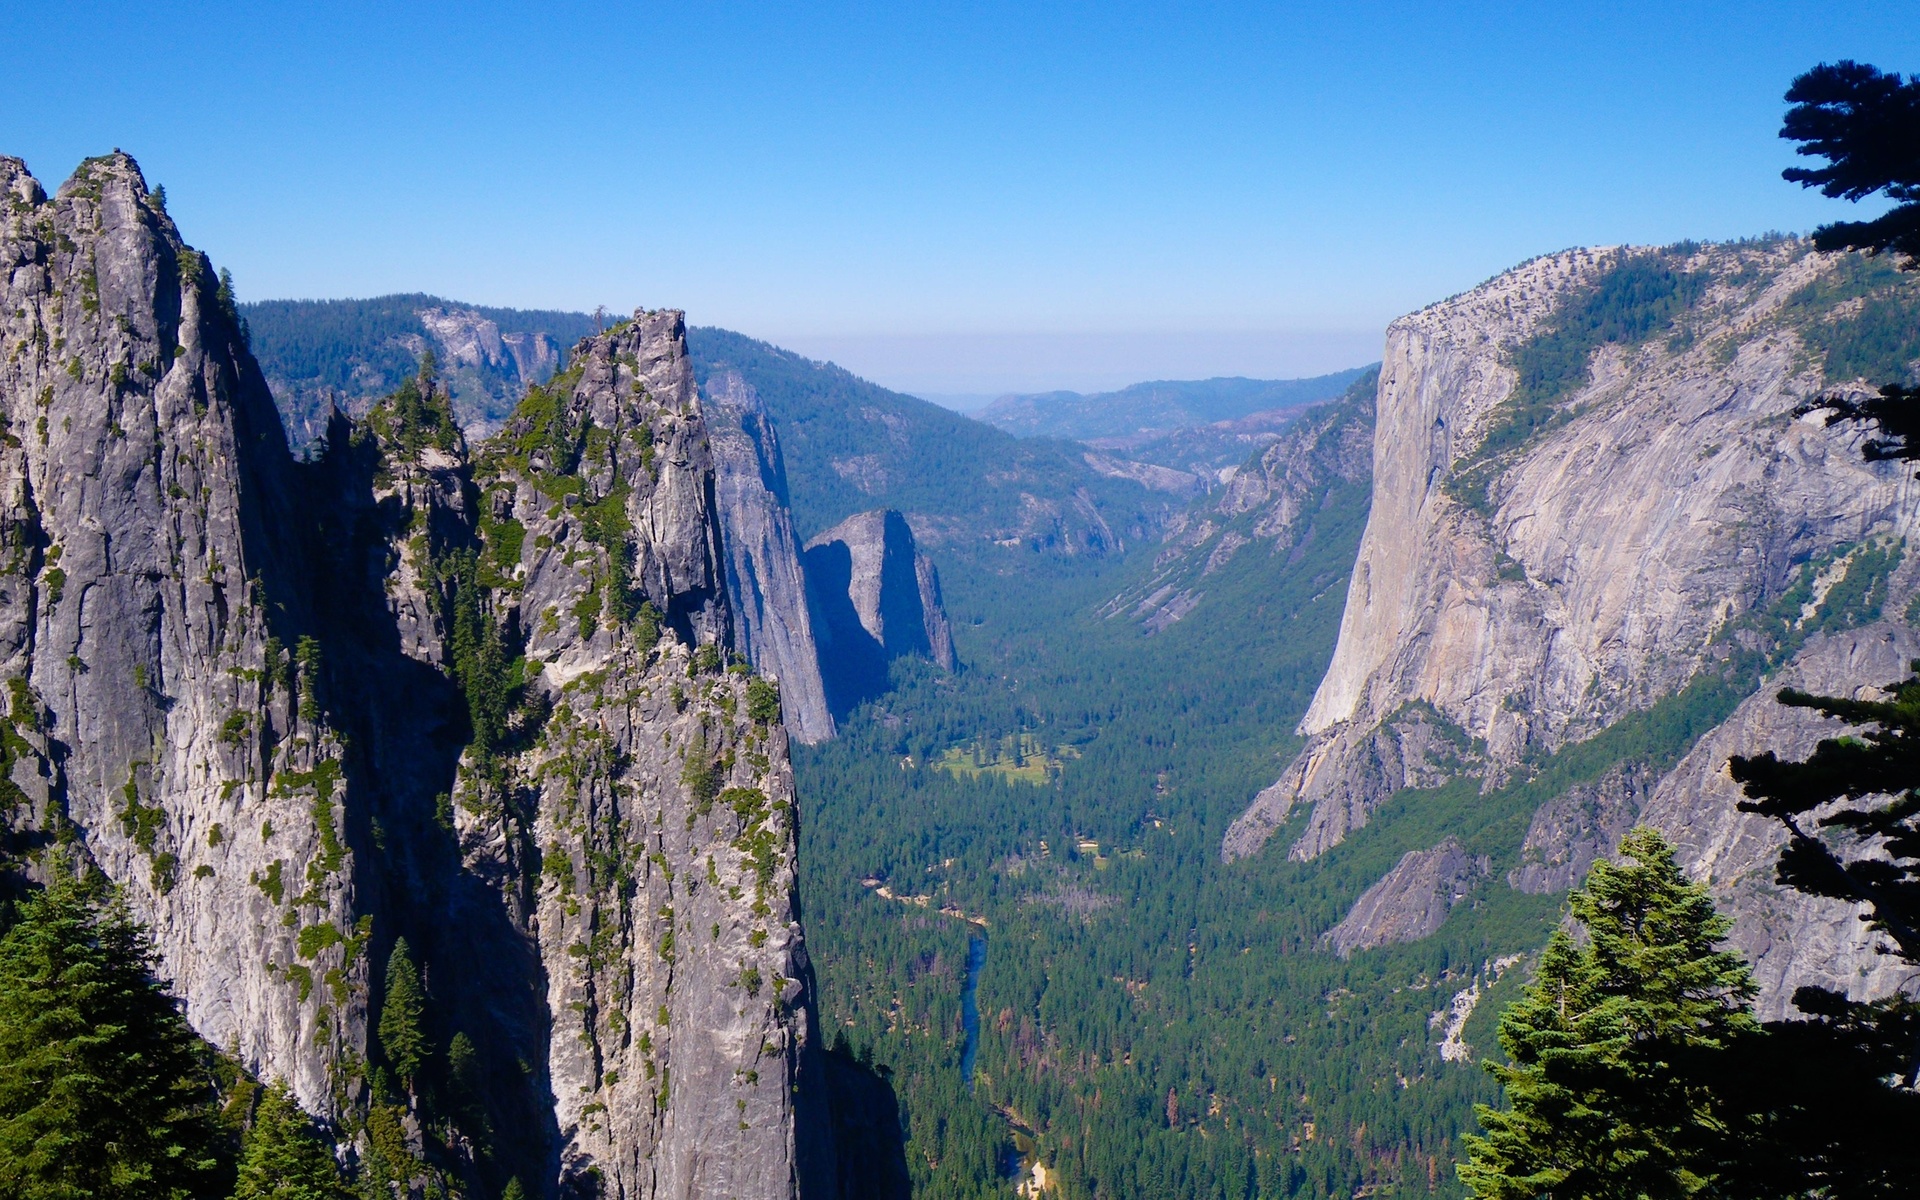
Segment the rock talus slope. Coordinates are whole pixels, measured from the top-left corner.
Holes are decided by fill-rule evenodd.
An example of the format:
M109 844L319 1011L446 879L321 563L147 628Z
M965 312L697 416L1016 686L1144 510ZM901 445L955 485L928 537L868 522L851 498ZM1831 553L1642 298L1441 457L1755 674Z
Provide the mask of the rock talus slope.
M1300 729L1308 744L1225 834L1223 858L1251 855L1283 827L1292 831L1291 857L1310 860L1351 836L1392 793L1474 775L1490 790L1742 656L1786 655L1783 669L1811 671L1826 642L1804 640L1817 606L1869 544L1885 548L1911 535L1918 491L1905 471L1860 460L1858 432L1792 413L1824 386L1808 299L1846 277L1849 261L1781 242L1650 251L1576 251L1535 260L1464 295L1393 323L1379 381L1372 510L1351 581L1337 651ZM1707 768L1691 759L1658 784L1629 766L1539 816L1513 885L1536 891L1564 887L1640 809L1671 830L1744 826L1727 785L1709 785ZM1677 297L1647 327L1572 344L1585 368L1580 382L1544 403L1522 389L1521 352L1567 336L1577 314L1597 312L1621 270L1642 270ZM1796 917L1778 939L1801 946L1816 935L1860 949L1859 931L1830 915ZM1760 920L1757 883L1733 901L1742 939L1751 939ZM1807 601L1762 637L1758 619L1797 586ZM1705 848L1694 848L1689 868L1735 888ZM1741 857L1738 878L1757 881L1766 854ZM1886 604L1904 603L1905 570L1895 572Z
M262 1077L287 1080L380 1185L494 1195L514 1175L535 1195L788 1197L833 1171L832 1146L799 1136L811 1039L810 977L795 903L792 783L776 688L729 664L736 649L712 454L677 312L643 313L582 344L552 387L534 389L506 432L470 454L444 386L413 379L357 422L335 414L316 459L296 463L229 298L202 256L186 247L129 157L92 159L50 200L18 160L0 159L0 254L8 267L0 351L0 671L8 690L0 839L8 870L34 877L64 855L104 870L147 924L193 1027ZM386 965L403 937L423 973L436 1063L460 1039L474 1051L457 1113L398 1081L374 1025Z

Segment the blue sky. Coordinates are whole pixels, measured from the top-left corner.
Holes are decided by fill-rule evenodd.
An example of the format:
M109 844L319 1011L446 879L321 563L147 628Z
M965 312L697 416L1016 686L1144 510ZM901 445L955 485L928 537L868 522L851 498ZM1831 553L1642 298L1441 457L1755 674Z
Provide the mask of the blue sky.
M1844 208L1779 181L1792 149L1775 136L1791 76L1820 60L1854 56L1892 70L1920 70L1920 20L1914 3L1126 5L365 4L344 0L323 5L17 4L0 14L10 68L0 80L0 152L20 155L51 186L85 155L119 145L136 155L192 241L234 272L243 298L361 295L419 289L480 303L577 308L663 306L836 359L896 386L935 393L1116 385L1147 376L1308 373L1373 358L1385 321L1536 254L1573 245L1711 238L1808 228Z

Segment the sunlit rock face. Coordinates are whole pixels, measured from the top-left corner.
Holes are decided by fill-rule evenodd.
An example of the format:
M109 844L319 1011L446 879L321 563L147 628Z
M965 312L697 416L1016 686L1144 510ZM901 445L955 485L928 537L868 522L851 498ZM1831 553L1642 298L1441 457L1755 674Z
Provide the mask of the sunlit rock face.
M1823 599L1857 566L1911 534L1917 494L1909 471L1861 461L1860 431L1794 412L1827 385L1816 343L1852 310L1843 286L1859 264L1789 241L1670 249L1575 251L1539 259L1390 326L1378 389L1371 514L1350 583L1337 651L1300 729L1308 744L1226 833L1221 850L1228 861L1259 852L1284 825L1291 857L1311 860L1352 835L1391 794L1467 775L1492 788L1526 777L1554 754L1747 657L1843 683L1889 681L1820 667L1840 650L1818 635ZM1769 836L1733 809L1737 797L1720 772L1727 755L1801 720L1758 696L1664 778L1628 761L1537 815L1512 883L1531 891L1563 889L1634 819L1650 819L1678 836L1690 869L1713 881L1739 921L1738 940L1768 962L1801 963L1768 973L1769 1003L1811 977L1803 965L1818 957L1868 991L1881 985L1853 916L1771 892ZM1579 347L1577 382L1541 404L1519 371L1625 263L1668 271L1679 295L1652 328ZM1884 612L1902 609L1915 571L1903 564L1884 581ZM1844 636L1869 639L1902 636L1891 624L1871 623ZM1805 591L1805 610L1779 611L1796 587Z
M584 342L497 437L470 449L442 382L418 379L356 420L335 413L309 460L296 462L227 292L205 258L187 247L129 157L90 160L50 199L17 159L0 159L0 254L7 266L0 342L0 673L6 684L6 793L0 797L0 863L11 886L74 862L103 870L145 923L193 1028L262 1078L282 1080L365 1161L370 1104L412 1109L398 1127L421 1165L413 1183L493 1195L514 1175L535 1195L794 1197L808 1148L797 1134L811 1019L810 981L795 897L793 788L776 689L739 661L713 452L676 312L643 312ZM462 1105L471 1128L447 1138L416 1121L418 1098L374 1086L384 1055L375 1027L386 962L401 937L421 966L434 1039L467 1038L483 1065ZM831 1178L832 1147L817 1147L807 1170ZM479 329L478 362L499 357Z
M817 613L816 632L830 701L841 711L887 688L887 661L906 655L922 656L951 671L956 665L950 627L941 599L937 573L931 561L917 549L912 529L899 511L882 510L854 515L806 543L804 566Z

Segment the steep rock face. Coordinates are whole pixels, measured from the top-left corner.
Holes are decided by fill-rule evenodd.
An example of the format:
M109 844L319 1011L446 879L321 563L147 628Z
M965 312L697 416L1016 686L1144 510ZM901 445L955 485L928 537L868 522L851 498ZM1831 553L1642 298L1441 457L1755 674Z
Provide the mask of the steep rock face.
M1363 372L1340 401L1311 410L1295 419L1271 446L1230 476L1208 501L1173 521L1151 577L1111 600L1102 610L1107 617L1128 616L1149 633L1158 633L1198 608L1217 574L1250 546L1290 563L1297 561L1313 533L1313 516L1341 491L1362 491L1371 477L1374 372Z
M755 667L778 678L785 722L792 737L809 744L833 737L834 725L823 685L799 547L787 505L786 473L775 430L755 390L735 371L725 369L708 377L705 399L716 477L716 497L726 545L728 590L738 646Z
M410 345L416 355L433 350L454 398L456 412L468 436L484 436L498 426L488 413L509 407L528 385L548 380L561 366L562 354L558 342L548 333L520 331L503 333L497 323L478 311L429 305L417 314L428 336Z
M510 585L491 592L497 627L522 630L548 711L527 748L489 764L470 751L456 795L463 846L475 869L533 885L532 929L546 980L550 1071L565 1179L625 1196L792 1196L799 1181L793 1102L808 1026L807 970L793 895L794 813L784 731L751 718L750 677L723 669L734 626L727 607L713 465L677 312L647 313L579 346L569 370L532 397L483 455L475 485L507 535L490 546L519 543Z
M1735 919L1731 944L1751 962L1762 990L1758 1011L1764 1020L1786 1015L1794 988L1813 984L1867 999L1887 995L1903 985L1908 973L1897 958L1876 951L1881 939L1868 934L1854 905L1780 890L1774 882L1776 859L1785 839L1778 823L1738 811L1741 792L1725 769L1729 757L1772 750L1785 759L1805 758L1821 738L1838 736L1846 728L1838 722L1775 702L1778 687L1793 687L1821 694L1865 696L1906 676L1909 664L1920 655L1920 636L1903 621L1881 621L1855 630L1816 636L1776 680L1751 697L1660 780L1645 804L1640 818L1666 834L1692 873L1710 885L1722 910ZM1896 581L1895 593L1911 595L1917 573L1910 565Z
M1392 869L1361 896L1347 916L1324 936L1343 959L1358 951L1392 943L1416 941L1437 931L1454 905L1465 899L1478 879L1490 871L1488 860L1468 855L1456 838L1449 837L1431 849L1407 852Z
M853 516L807 543L804 562L809 586L819 608L823 673L835 708L843 709L886 687L886 662L902 655L920 655L951 671L956 665L950 628L941 600L937 573L930 559L918 551L911 528L900 512L883 510Z
M811 1044L809 976L794 897L792 783L771 685L727 666L733 647L712 459L677 313L644 313L580 347L572 370L530 396L509 432L470 457L445 386L413 379L356 422L335 412L316 460L296 464L227 293L149 195L132 160L118 154L85 164L51 201L16 159L0 159L0 258L8 264L0 359L0 672L8 690L0 842L7 870L43 876L60 855L94 864L126 892L198 1032L332 1122L370 1187L493 1195L517 1175L532 1195L793 1197L805 1172L832 1181L832 1145L801 1136L800 1068ZM375 1031L385 969L403 937L424 978L430 1088L410 1085Z
M9 751L11 779L29 803L9 819L34 873L46 869L49 843L65 843L108 873L144 920L195 1029L264 1075L288 1080L306 1107L333 1115L353 1098L344 1059L366 1054L367 977L356 854L342 840L341 812L355 800L339 769L343 749L316 696L321 667L309 644L287 653L310 623L298 555L274 532L292 523L295 496L284 432L207 261L185 246L125 155L87 161L50 201L17 159L0 159L5 209L0 255L7 267L0 391L7 428L0 457L8 556L0 589L0 669L11 691L11 722L28 749Z
M1896 470L1859 461L1857 434L1790 414L1821 382L1786 304L1839 265L1791 243L1697 249L1673 268L1700 287L1680 334L1631 344L1602 344L1591 357L1587 382L1537 415L1537 432L1516 438L1512 425L1517 375L1510 358L1528 339L1553 332L1550 318L1636 254L1578 251L1537 260L1460 297L1402 319L1390 327L1380 385L1372 512L1351 582L1337 653L1300 728L1310 740L1278 786L1263 793L1222 844L1228 859L1256 851L1294 803L1312 801L1315 810L1292 853L1310 858L1346 837L1395 786L1372 772L1366 745L1410 703L1428 704L1482 747L1493 781L1513 765L1581 739L1678 688L1702 670L1723 627L1786 590L1794 571L1811 557L1905 525L1914 507L1914 483Z
M1574 787L1541 806L1534 815L1521 849L1521 863L1508 874L1508 883L1518 891L1530 894L1547 894L1566 891L1580 884L1596 860L1609 857L1639 818L1654 780L1641 764L1629 763L1614 769L1596 781Z

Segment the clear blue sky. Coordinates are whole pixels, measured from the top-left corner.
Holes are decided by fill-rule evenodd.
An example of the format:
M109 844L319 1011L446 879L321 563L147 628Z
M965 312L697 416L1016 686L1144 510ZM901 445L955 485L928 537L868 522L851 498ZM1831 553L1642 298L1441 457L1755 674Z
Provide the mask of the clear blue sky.
M243 298L366 295L407 289L514 306L662 306L840 359L899 386L950 392L1112 384L1151 374L1294 373L1363 360L1387 320L1539 253L1577 244L1666 241L1806 229L1842 208L1779 181L1792 150L1775 136L1789 79L1818 60L1846 57L1920 71L1920 5L1906 3L1054 5L422 4L339 1L320 5L10 3L0 15L9 68L0 79L0 152L22 155L51 187L85 155L121 145L162 185L188 238L234 272Z

